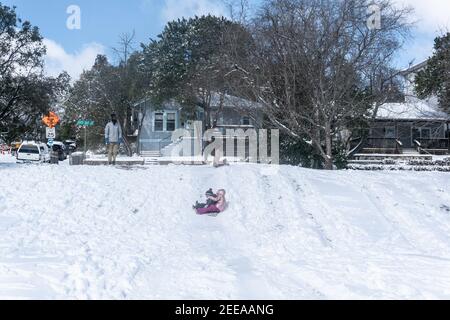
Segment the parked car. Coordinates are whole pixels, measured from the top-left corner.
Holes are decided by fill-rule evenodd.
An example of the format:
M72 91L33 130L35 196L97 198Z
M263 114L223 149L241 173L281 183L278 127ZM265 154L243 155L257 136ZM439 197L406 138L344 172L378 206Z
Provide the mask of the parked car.
M69 154L70 154L76 151L77 149L76 141L72 140L66 140L65 139L64 144L66 148L66 152Z
M28 163L31 162L50 162L50 155L49 150L46 144L32 141L26 141L21 144L18 150L16 159L20 162Z
M63 161L67 159L67 155L68 153L66 147L64 143L58 141L54 141L52 147L51 145L51 150L52 150L58 153L58 159L59 161Z

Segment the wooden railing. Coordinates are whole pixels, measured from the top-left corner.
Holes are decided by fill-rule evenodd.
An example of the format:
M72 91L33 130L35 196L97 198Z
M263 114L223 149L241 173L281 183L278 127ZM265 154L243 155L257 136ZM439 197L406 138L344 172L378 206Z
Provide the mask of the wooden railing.
M367 153L389 153L402 154L402 144L398 139L394 138L383 138L367 137L365 138L352 139L350 142L350 148L352 151L352 153L356 153L360 152Z
M415 143L416 142L420 143L417 145L424 149L449 149L450 143L448 138L439 138L435 139L415 139Z
M436 138L432 139L415 139L414 142L418 152L428 154L432 154L441 155L450 154L450 140L446 138Z
M401 154L402 152L402 145L400 141L398 139L394 138L378 138L370 137L366 139L364 146L364 150L374 150L374 152L387 153L392 153Z

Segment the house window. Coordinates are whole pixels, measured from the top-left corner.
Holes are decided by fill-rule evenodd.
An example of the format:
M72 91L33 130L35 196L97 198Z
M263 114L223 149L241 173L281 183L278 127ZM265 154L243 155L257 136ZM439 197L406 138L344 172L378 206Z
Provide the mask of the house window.
M413 140L416 140L421 138L420 129L416 128L413 128L412 130Z
M431 137L431 129L429 128L422 128L421 131L421 138L424 139L430 139Z
M423 127L421 128L413 128L413 138L416 139L431 139L432 137L432 129L430 128ZM434 136L435 136L434 132L433 135Z
M175 131L176 125L176 114L174 113L167 113L167 117L166 128L167 131Z
M156 113L155 112L154 127L154 131L163 131L164 129L164 125L163 127L164 121L164 113L160 112Z
M132 129L135 130L139 129L139 110L133 110L132 113Z
M395 127L386 127L385 130L385 138L396 138L395 129Z
M246 116L242 118L242 125L250 125L250 118L247 116Z
M203 111L200 110L196 112L196 118L197 116L196 120L202 121L206 120L204 118L205 116Z

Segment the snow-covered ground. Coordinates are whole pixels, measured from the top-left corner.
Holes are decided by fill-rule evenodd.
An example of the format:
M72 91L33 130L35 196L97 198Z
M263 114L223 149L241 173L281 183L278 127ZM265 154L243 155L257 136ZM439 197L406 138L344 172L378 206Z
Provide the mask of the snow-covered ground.
M216 169L202 166L155 166L130 168L34 165L16 165L10 157L0 156L0 298L47 299L55 298L70 299L297 299L450 298L450 174L434 172L396 172L316 171L284 166L275 171L268 166L241 164ZM216 218L195 215L190 207L209 187L226 189L230 208Z

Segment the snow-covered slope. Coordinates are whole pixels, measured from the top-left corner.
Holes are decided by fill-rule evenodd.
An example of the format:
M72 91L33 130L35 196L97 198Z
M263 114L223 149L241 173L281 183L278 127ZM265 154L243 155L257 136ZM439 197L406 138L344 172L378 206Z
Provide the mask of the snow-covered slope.
M113 298L254 299L405 298L450 298L450 175L444 173L324 171L314 171L284 166L274 171L269 166L241 165L220 168L179 166L157 167L137 167L130 170L102 167L36 166L18 166L14 164L0 164L0 298L55 298L100 299ZM201 197L209 187L227 189L228 210L216 218L195 216L190 205Z

